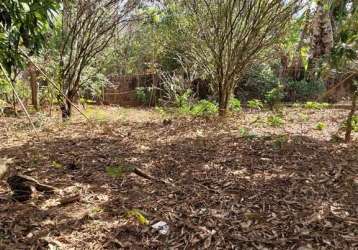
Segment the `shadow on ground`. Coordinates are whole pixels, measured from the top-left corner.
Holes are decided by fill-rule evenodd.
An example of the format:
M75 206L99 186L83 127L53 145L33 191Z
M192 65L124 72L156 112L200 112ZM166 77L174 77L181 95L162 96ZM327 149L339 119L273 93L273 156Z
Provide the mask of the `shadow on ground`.
M296 249L300 247L307 249L352 249L357 246L357 198L358 150L357 145L342 145L315 140L305 137L272 136L251 138L239 137L229 133L205 136L179 137L169 140L170 131L154 133L153 125L142 128L142 132L153 133L144 140L138 133L116 136L67 137L53 138L1 150L0 157L14 157L13 168L59 188L62 192L53 197L36 196L30 203L22 204L9 201L0 204L0 248L15 249L47 249L49 244L65 249L116 249L120 248L139 249L162 249L169 247L176 249L229 249L233 248L258 249L265 247L272 249ZM120 178L112 178L105 172L106 166L134 164L158 180L165 180L168 184L144 179L134 174L125 175ZM138 209L150 222L163 221L168 223L170 230L169 235L162 235L126 216L127 211ZM81 194L81 201L61 206L55 200L63 196L76 194Z

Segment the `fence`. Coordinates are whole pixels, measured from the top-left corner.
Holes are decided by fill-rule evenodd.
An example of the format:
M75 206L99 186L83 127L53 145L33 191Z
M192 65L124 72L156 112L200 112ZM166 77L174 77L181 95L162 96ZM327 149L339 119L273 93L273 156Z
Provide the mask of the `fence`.
M111 84L103 88L102 93L102 100L103 104L108 105L115 104L113 105L128 106L138 106L143 105L136 95L136 89L139 87L158 87L159 83L160 83L159 76L155 74L144 74L140 75L131 75L125 76L113 75L109 77ZM153 100L151 100L151 104L155 103L157 96L152 96Z

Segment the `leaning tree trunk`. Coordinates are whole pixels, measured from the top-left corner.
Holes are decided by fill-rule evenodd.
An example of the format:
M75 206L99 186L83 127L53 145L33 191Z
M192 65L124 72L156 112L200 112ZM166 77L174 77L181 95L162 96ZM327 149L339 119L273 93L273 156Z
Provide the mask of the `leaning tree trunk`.
M358 96L358 91L356 90L353 95L352 100L352 105L351 110L348 116L348 118L346 124L345 142L347 143L351 141L351 135L353 128L353 123L352 125L354 114L355 116L356 108L356 104Z

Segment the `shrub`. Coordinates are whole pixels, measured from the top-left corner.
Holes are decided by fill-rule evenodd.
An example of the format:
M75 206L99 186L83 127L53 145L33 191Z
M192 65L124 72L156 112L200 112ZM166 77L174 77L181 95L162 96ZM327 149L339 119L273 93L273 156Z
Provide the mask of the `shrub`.
M283 87L282 85L278 85L278 86L269 91L265 94L265 100L266 102L270 107L272 109L283 100L284 96Z
M194 116L209 116L217 114L219 109L217 104L209 101L207 100L201 100L193 106L190 111L190 114Z
M288 81L285 88L285 100L288 101L304 101L311 100L315 99L326 90L325 85L323 81L310 81L303 80L299 81Z
M150 104L152 93L153 95L153 89L149 87L137 87L135 90L137 100L144 104Z
M247 106L252 109L256 109L261 110L263 108L263 104L260 100L256 99L252 99L254 100L249 100Z
M241 103L239 99L235 98L231 98L229 102L229 108L233 111L237 112L241 111Z
M358 115L354 115L352 118L352 131L357 132L358 132ZM347 127L347 121L345 121L342 127L342 129L346 129Z
M324 109L329 107L329 104L327 103L310 102L306 102L304 106L307 109L314 109L319 110Z
M252 66L246 75L243 80L238 83L238 87L234 90L237 97L241 100L247 101L251 99L265 99L265 94L274 88L277 87L277 83L279 80L271 68L268 64L257 64Z
M281 127L284 123L284 121L280 116L272 115L267 118L267 122L270 126L275 127Z

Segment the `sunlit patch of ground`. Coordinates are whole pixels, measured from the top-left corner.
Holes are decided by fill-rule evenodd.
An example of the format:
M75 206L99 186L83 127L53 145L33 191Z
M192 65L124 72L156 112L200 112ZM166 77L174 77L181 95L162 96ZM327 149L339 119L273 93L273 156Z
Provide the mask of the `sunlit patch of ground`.
M267 111L251 111L230 116L224 122L218 118L204 119L164 115L152 110L125 109L116 107L91 107L84 112L90 119L89 123L77 113L72 120L65 123L60 122L59 115L53 118L37 115L32 118L37 122L39 137L34 133L25 119L0 118L0 157L14 157L11 167L58 188L58 193L49 197L37 192L30 202L23 204L5 200L10 194L5 182L0 183L0 249L85 249L205 249L353 249L357 247L357 209L358 143L346 144L331 141L347 115L348 110L310 110L299 108L285 108L282 115L283 125L274 127L267 121L269 116L278 115ZM129 172L115 177L108 175L108 166L114 167L135 166L156 179L149 180ZM128 211L137 211L152 224L164 220L169 226L169 233L163 236L148 225L141 224L139 219L128 215ZM77 198L71 202L61 205L61 201L73 197ZM316 123L325 123L324 129L316 130ZM169 117L173 120L170 124L163 124L163 119Z

